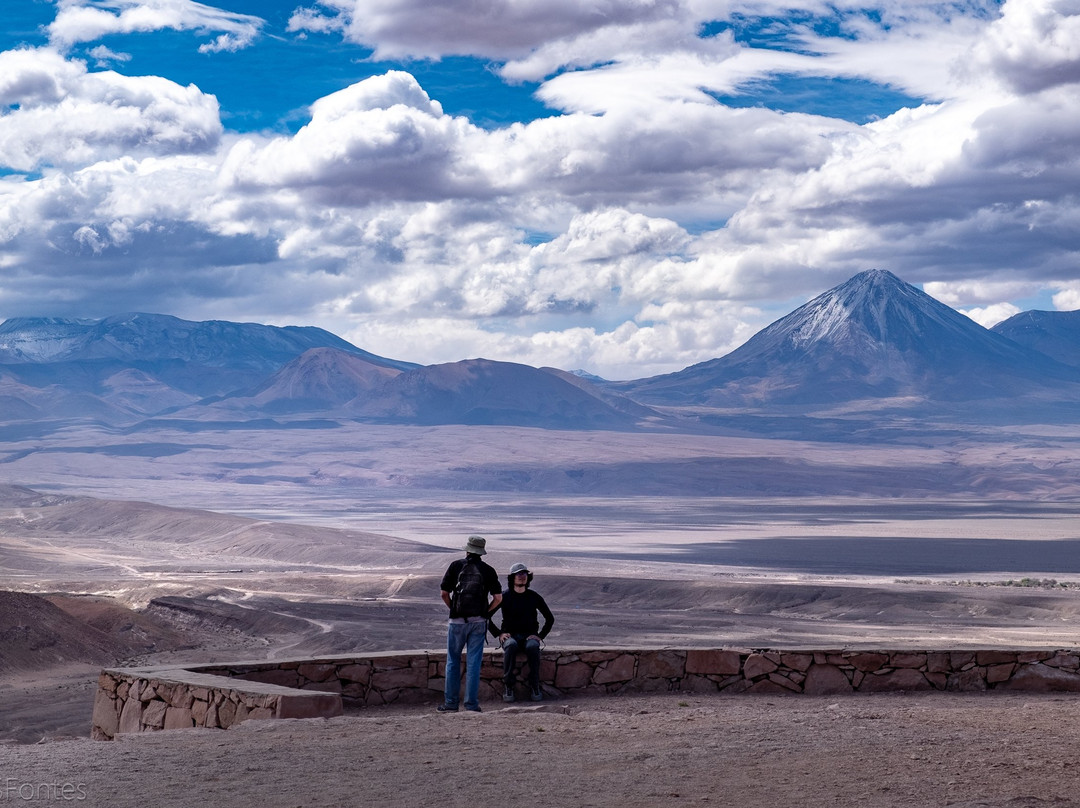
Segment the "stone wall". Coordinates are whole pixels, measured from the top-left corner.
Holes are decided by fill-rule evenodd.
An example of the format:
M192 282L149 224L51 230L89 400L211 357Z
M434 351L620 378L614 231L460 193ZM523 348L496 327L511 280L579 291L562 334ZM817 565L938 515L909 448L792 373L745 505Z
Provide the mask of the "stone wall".
M177 669L135 669L131 670L106 670L101 673L95 698L91 736L95 739L108 740L121 733L196 727L227 728L248 719L330 717L342 713L341 697L331 693L304 691L254 682L237 682L224 677Z
M698 694L786 694L834 695L896 691L979 691L1080 692L1080 650L1037 651L860 651L691 649L635 650L596 649L592 650L546 650L542 653L541 682L547 696L636 692L682 692ZM206 665L172 668L119 669L102 671L95 702L92 737L109 740L119 733L199 726L225 728L247 719L334 716L350 709L396 703L438 703L442 698L446 655L436 652L418 651L369 656ZM481 701L501 701L502 651L487 650L481 672Z

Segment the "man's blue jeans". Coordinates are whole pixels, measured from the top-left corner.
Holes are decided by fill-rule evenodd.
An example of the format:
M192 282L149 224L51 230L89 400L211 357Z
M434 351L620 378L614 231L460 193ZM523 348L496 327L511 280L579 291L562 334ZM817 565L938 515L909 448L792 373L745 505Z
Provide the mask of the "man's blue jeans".
M460 697L461 675L461 657L463 649L466 649L466 666L465 709L470 710L479 710L479 692L480 672L487 627L486 618L471 618L467 621L459 622L451 621L448 626L447 654L444 698L446 707L452 709L458 709Z

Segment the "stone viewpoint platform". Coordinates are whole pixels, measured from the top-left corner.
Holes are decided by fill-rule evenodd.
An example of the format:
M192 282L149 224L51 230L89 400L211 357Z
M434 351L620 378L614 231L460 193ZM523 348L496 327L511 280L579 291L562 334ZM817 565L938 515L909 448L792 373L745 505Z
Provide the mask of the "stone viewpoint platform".
M546 650L542 653L541 680L546 696L680 691L695 694L791 694L830 695L907 691L991 691L1080 692L1080 650L875 651L855 650L620 649ZM101 673L93 713L92 738L112 740L117 734L190 727L226 728L250 719L333 717L351 709L397 703L438 703L442 698L446 654L430 650L379 655L146 668L106 669ZM485 653L481 676L481 701L502 700L502 651L489 649Z

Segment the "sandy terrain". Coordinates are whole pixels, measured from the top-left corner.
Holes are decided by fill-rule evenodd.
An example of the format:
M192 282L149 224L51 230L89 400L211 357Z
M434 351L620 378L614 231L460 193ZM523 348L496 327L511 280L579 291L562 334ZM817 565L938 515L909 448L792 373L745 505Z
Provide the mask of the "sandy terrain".
M522 503L535 496L625 499L643 497L726 497L751 501L786 497L818 500L842 497L910 499L957 497L980 502L1071 500L1080 494L1079 426L1027 424L998 427L912 421L877 427L870 421L807 418L777 419L768 438L739 427L737 417L730 427L702 434L565 431L504 427L415 427L300 420L272 429L263 420L252 424L154 420L125 431L89 423L0 425L0 457L4 480L112 498L123 498L232 511L289 498L297 509L326 512L328 503L349 507L353 501L437 491L498 496L514 491Z
M539 806L738 806L742 808L785 806L996 806L1018 808L1077 805L1080 771L1074 731L1080 717L1080 702L1071 698L939 694L926 696L880 695L838 700L814 697L608 697L531 707L490 708L482 714L437 715L429 709L386 708L329 720L248 722L231 731L181 730L126 737L111 743L77 740L1 749L8 797L65 793L83 805L116 808L188 808L193 803L274 808L374 805L397 808L504 804L524 799Z

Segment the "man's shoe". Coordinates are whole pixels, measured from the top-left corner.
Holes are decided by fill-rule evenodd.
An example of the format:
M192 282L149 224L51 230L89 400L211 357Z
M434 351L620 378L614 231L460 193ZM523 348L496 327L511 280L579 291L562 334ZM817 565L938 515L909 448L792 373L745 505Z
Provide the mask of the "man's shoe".
M511 703L515 701L515 697L514 690L510 685L504 685L503 701L507 703Z
M544 697L541 688L537 687L532 689L531 694L531 700L535 702L542 701Z
M440 713L451 712L457 712L459 708L455 706L453 707L444 703L437 706L436 710Z
M477 707L466 707L466 711L479 713L483 711L481 709L478 705Z

